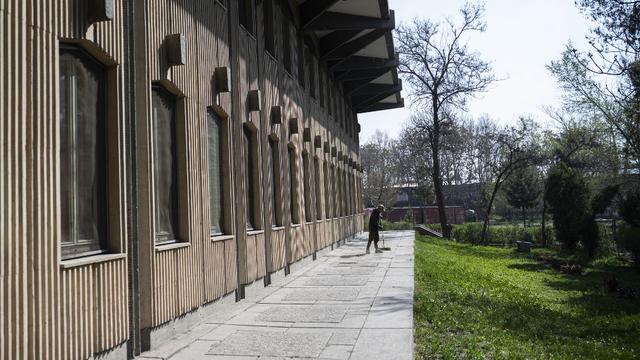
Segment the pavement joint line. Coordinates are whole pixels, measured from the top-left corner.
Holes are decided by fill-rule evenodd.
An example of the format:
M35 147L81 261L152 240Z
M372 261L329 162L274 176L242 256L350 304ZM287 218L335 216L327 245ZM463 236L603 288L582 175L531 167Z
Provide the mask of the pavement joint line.
M358 335L355 342L354 343L350 352L349 355L348 359L351 359L355 350L355 347L358 341L362 335L363 330L371 313L371 310L373 306L373 304L369 307L369 311L368 311L364 321L363 321L362 325L359 330ZM374 297L374 299L378 297L380 294L380 290L382 287L382 283L381 281ZM388 268L386 268L384 277L382 278L386 277L387 271L388 273Z
M321 359L335 351L334 345L341 347L340 354L346 359L360 358L364 354L375 360L383 354L369 352L371 340L363 338L371 331L386 331L396 336L398 331L404 332L402 344L413 346L411 331L414 327L404 321L388 323L376 313L375 306L387 304L383 302L378 304L376 299L384 299L396 293L388 293L389 289L412 289L409 304L413 305L414 284L403 283L404 273L411 270L390 270L400 268L411 269L414 263L413 248L402 244L413 242L413 234L408 232L400 232L398 236L388 237L389 240L402 240L389 252L362 257L350 261L342 257L362 254L367 240L363 237L347 240L346 244L333 250L332 255L319 255L315 261L297 267L287 276L278 275L277 280L270 285L271 289L258 287L245 299L246 305L241 311L231 313L213 321L202 322L216 327L194 338L190 343L170 349L162 355L153 351L146 355L142 354L140 358L150 360L170 358L176 357L178 353L193 354L193 359L210 358L195 350L184 350L197 342L196 349L215 343L220 344L228 339L228 336L239 331L260 331L286 334L292 332L303 332L323 334L330 333L319 357ZM280 321L266 321L256 320L260 314L288 306L307 308L311 311L320 307L342 307L346 309L339 322ZM325 279L333 277L347 283L351 277L367 278L367 283L360 285L297 285L311 278ZM341 299L317 300L326 296L314 295L317 291L350 288L364 297L352 299ZM286 301L286 297L301 290L314 290L305 296L309 301L300 300ZM334 344L331 339L335 336L339 339L345 336L346 343ZM244 359L247 355L233 354L224 354L230 358ZM341 289L334 296L338 297L351 292ZM223 340L205 338L213 335ZM288 355L283 358L296 358L301 357ZM332 271L327 269L336 269L334 273L321 273ZM251 358L263 358L261 355ZM216 330L222 331L215 334Z

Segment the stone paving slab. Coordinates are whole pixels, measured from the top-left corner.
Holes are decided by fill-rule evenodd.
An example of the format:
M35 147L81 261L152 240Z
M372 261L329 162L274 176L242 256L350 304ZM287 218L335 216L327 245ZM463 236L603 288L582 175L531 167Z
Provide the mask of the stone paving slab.
M343 306L311 305L274 305L266 308L261 314L257 316L257 320L271 322L305 322L328 323L340 323L347 313L348 307Z
M219 310L204 320L203 324L186 331L153 351L142 354L141 358L154 359L189 360L208 359L212 360L269 359L333 359L337 360L366 359L399 359L408 360L413 358L413 245L414 233L410 231L383 232L386 244L392 250L381 253L365 254L367 232L333 251L319 256L317 260L296 268L288 277L278 277L267 289L256 288L242 302L220 305Z
M330 338L330 334L320 334L311 332L301 333L288 333L285 331L261 331L250 330L246 331L237 331L219 344L212 347L207 354L216 355L239 356L273 356L296 357L303 357L318 358L325 348Z

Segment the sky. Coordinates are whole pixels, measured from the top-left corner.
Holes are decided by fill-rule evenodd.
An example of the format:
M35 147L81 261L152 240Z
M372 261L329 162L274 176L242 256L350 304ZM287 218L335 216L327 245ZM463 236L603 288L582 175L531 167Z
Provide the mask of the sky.
M469 39L469 48L478 50L484 60L492 62L494 74L503 80L496 83L485 93L481 94L469 103L469 114L475 118L486 113L503 125L513 122L521 115L529 115L543 124L551 122L543 111L543 106L559 106L561 93L554 79L544 66L559 58L566 45L571 40L578 49L588 49L585 37L590 25L585 15L579 12L572 0L486 0L486 10L487 32L473 34ZM465 0L389 0L389 7L395 11L396 25L412 21L416 17L438 21L446 17L459 18L458 11ZM403 125L410 116L410 101L404 90L402 94L405 99L405 108L361 114L359 118L362 128L360 135L361 143L365 143L378 130L388 133L392 138L397 137Z

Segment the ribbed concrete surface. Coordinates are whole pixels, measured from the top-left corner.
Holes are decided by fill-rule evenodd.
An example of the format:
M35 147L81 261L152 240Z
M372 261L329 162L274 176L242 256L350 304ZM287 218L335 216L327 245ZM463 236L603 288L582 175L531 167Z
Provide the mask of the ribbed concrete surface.
M413 305L413 231L384 232L386 243L392 250L381 253L364 254L367 233L347 243L343 246L322 256L286 277L280 277L267 287L248 292L249 297L241 302L223 305L202 324L181 335L154 351L143 354L142 359L288 359L413 359L412 317Z

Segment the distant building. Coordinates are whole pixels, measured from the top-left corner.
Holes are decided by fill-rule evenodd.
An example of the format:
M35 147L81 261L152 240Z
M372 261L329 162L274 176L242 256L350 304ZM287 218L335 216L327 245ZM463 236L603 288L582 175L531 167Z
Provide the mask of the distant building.
M481 191L481 186L478 182L471 184L449 185L443 185L443 193L447 206L460 206L466 209L474 209L477 205L480 199ZM419 195L417 186L413 185L398 187L395 202L390 206L395 207L420 206L427 206L436 205L434 195L429 199L425 199Z

